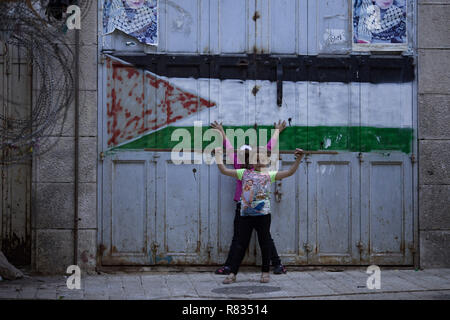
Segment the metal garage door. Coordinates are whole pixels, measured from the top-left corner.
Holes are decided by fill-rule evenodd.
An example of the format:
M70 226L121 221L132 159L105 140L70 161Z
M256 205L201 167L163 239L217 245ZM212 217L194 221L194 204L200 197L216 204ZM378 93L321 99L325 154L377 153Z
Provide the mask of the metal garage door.
M282 260L285 264L304 265L412 264L415 245L414 232L414 165L410 157L414 152L413 137L415 132L414 81L389 81L382 83L322 80L319 68L317 80L282 81L282 103L278 107L279 88L275 80L253 77L246 56L252 54L285 57L335 55L349 56L351 45L350 1L250 0L178 1L160 0L159 5L159 45L155 47L143 46L136 40L117 31L111 35L101 37L102 49L110 55L101 54L99 124L101 135L99 203L101 252L103 265L139 265L172 264L204 265L224 263L231 240L235 204L233 198L235 181L220 175L216 167L203 164L176 165L170 161L170 152L159 152L154 149L170 149L173 145L169 138L177 127L194 133L194 121L202 121L203 129L216 119L231 128L250 128L256 123L261 127L268 126L280 118L290 124L280 139L280 149L292 149L296 146L311 150L337 150L337 155L324 154L306 156L296 175L272 185L273 217L271 231ZM231 68L223 67L218 76L210 61L215 55L223 59L242 56L236 78L227 78ZM253 264L260 261L256 237L253 238L244 263ZM148 68L130 63L134 55L147 54ZM281 167L288 167L293 162L293 155L282 155ZM205 56L206 65L189 66L189 60ZM191 70L192 77L180 76L181 67ZM203 77L205 70L215 76ZM128 55L127 59L113 58Z

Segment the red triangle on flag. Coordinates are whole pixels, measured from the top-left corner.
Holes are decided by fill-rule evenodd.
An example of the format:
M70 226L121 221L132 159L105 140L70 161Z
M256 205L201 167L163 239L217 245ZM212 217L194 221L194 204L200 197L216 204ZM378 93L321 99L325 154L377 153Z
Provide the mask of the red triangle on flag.
M113 147L169 125L205 109L216 105L215 103L202 98L195 94L186 91L172 84L165 79L148 71L142 70L113 58L107 57L106 61L107 67L107 97L106 101L107 111L107 147Z

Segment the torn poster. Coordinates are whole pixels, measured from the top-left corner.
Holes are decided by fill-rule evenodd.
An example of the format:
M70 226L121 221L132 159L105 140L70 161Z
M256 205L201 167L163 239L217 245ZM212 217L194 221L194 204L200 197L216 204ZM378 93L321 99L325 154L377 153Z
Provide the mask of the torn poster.
M158 45L158 7L157 0L105 0L103 10L103 31L105 35L111 33L116 29L117 29L137 39L142 43L150 45Z
M407 28L406 17L406 0L353 0L353 43L360 44L406 44L407 40L406 33Z

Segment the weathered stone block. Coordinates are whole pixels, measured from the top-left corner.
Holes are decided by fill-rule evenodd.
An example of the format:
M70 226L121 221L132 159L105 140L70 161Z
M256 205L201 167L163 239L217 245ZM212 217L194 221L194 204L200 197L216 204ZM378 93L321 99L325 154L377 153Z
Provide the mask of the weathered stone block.
M419 200L419 225L421 230L440 229L450 229L450 185L420 185Z
M74 139L67 137L55 138L57 137L50 137L46 142L47 145L51 145L51 149L47 152L36 158L38 162L37 168L38 172L38 182L74 182Z
M97 182L97 138L86 137L82 137L79 141L79 178L80 182Z
M97 92L93 91L80 91L79 123L79 136L89 136L93 137L97 136ZM75 106L73 100L68 109L60 112L58 115L57 125L52 133L53 136L66 136L73 137L75 134L74 122L75 112Z
M96 183L80 183L79 186L79 228L97 228L97 187Z
M450 267L450 231L421 231L419 236L420 240L420 263L421 267L427 268L436 267Z
M80 91L80 101L79 124L79 132L80 136L84 136L97 137L97 113L98 109L97 98L97 91Z
M98 12L98 5L96 1L84 0L84 1L88 2L88 6L85 7L85 11L82 11L81 27L80 32L80 43L83 45L96 45L98 40L97 36L98 24L97 14Z
M419 64L418 71L419 93L427 93L450 94L450 64L447 62L450 61L450 50L433 50L419 49Z
M97 17L98 7L96 1L88 0L81 0L81 21L80 26L81 28L79 32L80 34L80 43L89 45L97 43L97 32L98 28L97 23ZM68 30L64 33L61 32L59 41L55 41L55 43L63 42L63 43L72 45L75 44L75 30Z
M419 22L418 30L420 30L418 36L419 48L450 48L450 26L448 23L448 18L450 14L450 6L446 5L421 5L418 9L418 24Z
M97 91L97 58L98 53L97 50L97 46L92 45L90 46L81 46L80 51L80 90L86 90Z
M419 184L450 184L450 140L421 140L419 146Z
M97 230L93 229L78 230L78 264L83 274L84 272L91 273L95 271L96 263L97 234Z
M421 94L418 99L419 123L419 139L450 139L450 127L449 123L450 107L450 95L441 95Z
M450 0L418 0L419 5L424 4L450 4Z
M65 274L67 267L73 264L73 234L72 230L53 230L46 229L42 230L36 230L36 258L35 263L37 272L52 274Z
M51 87L52 91L57 92L63 90L72 90L71 85L70 77L64 76L70 72L74 78L74 74L75 48L73 44L63 44L58 44L48 48L48 55L52 56L43 67L44 69L37 68L39 67L34 65L33 72L33 90L38 91L43 87L44 79L49 79L53 80ZM47 77L43 77L44 73Z
M40 229L73 228L74 224L74 184L70 183L37 183L34 187L36 188L35 193L35 197L32 201L33 205L33 211L36 221L36 227Z
M80 90L84 90L93 91L97 90L97 56L98 54L96 45L89 45L85 46L80 46L79 57L80 79L79 77ZM66 89L63 76L63 72L71 72L75 81L75 72L74 65L76 56L74 44L66 45L61 44L61 45L56 46L58 49L58 53L61 57L62 61L52 60L54 64L47 66L52 68L52 72L55 76L55 82L53 83L52 90L58 91ZM38 90L42 87L40 73L34 71L33 78L33 90Z

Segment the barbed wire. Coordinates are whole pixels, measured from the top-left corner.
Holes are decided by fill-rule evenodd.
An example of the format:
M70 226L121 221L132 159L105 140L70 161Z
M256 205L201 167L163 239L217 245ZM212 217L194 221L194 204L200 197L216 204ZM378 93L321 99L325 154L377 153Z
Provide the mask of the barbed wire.
M69 107L74 99L74 55L70 44L64 32L65 24L65 9L55 15L55 7L49 8L49 0L23 1L10 1L0 1L0 40L4 45L4 64L9 54L8 48L15 48L19 57L23 54L33 73L31 106L12 99L12 96L20 96L31 92L18 92L14 94L0 93L0 98L4 103L0 110L0 163L5 164L20 162L45 153L54 146L62 135L64 124L67 118ZM92 1L80 1L80 6L84 9L91 5ZM28 115L21 117L12 114ZM13 91L20 88L9 88ZM11 108L17 109L11 113Z

